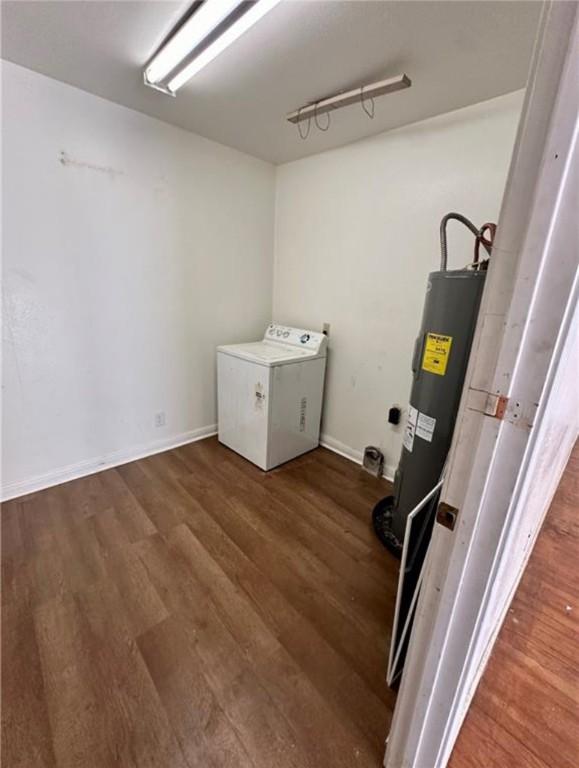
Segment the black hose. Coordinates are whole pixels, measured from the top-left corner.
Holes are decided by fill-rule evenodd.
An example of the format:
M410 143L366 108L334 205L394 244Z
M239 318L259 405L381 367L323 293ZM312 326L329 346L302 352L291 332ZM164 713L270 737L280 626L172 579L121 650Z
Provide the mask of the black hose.
M446 226L448 221L452 219L459 221L469 228L472 233L478 238L479 236L479 231L473 223L467 218L461 214L455 212L451 212L446 214L441 221L440 228L441 258L441 271L446 271L447 267L447 243Z

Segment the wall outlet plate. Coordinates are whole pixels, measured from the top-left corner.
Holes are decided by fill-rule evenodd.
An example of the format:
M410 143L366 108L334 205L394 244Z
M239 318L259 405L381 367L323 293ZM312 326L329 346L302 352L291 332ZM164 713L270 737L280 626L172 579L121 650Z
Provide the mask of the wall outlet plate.
M323 323L322 329L322 333L327 336L329 336L330 332L330 323Z
M155 414L154 419L154 423L156 428L163 427L166 425L166 416L165 412L159 412Z

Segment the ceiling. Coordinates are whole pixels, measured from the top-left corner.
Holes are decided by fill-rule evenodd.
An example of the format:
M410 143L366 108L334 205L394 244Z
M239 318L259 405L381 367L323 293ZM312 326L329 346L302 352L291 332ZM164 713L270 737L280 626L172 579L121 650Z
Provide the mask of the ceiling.
M522 0L439 1L285 0L187 84L173 98L143 86L142 68L191 3L144 1L32 2L3 0L2 5L2 57L23 66L274 163L289 161L519 89L525 84L541 3ZM332 114L329 131L323 133L312 124L307 140L300 139L296 126L285 121L286 113L333 93L404 72L413 80L412 88L377 99L373 121L356 104Z

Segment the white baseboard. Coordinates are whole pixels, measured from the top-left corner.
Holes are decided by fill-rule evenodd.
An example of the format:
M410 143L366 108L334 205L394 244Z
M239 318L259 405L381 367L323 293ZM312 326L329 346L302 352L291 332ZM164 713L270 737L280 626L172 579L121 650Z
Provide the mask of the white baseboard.
M320 445L335 453L344 457L362 466L363 458L363 452L352 448L327 434L320 434ZM393 481L396 468L395 466L385 465L383 475L384 478L391 482Z
M105 470L212 436L217 434L217 425L211 425L174 436L110 453L106 455L65 466L37 476L3 485L0 494L0 500L6 501ZM363 459L363 453L350 447L327 434L321 434L320 445L360 465ZM392 482L396 467L386 465L383 476Z
M110 468L124 464L218 434L215 424L126 449L122 449L103 456L83 461L53 470L44 474L3 485L1 491L1 500L5 501L82 477Z

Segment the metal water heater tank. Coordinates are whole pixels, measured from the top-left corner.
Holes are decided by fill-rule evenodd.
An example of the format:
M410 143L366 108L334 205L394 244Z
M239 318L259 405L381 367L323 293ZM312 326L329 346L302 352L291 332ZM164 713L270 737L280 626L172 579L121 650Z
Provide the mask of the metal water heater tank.
M446 214L441 223L441 269L429 274L422 320L412 359L413 380L400 460L394 479L394 495L380 501L373 510L373 523L377 535L389 550L397 556L405 549L399 599L393 634L395 642L407 642L401 635L401 628L409 611L431 535L439 494L434 494L414 515L407 535L407 518L439 483L450 446L462 391L486 276L487 261L479 262L478 253L480 243L490 252L495 226L488 224L479 229L460 214ZM451 219L455 219L466 225L476 237L474 261L464 269L447 270L446 224ZM489 228L492 238L488 241L483 234ZM404 652L403 648L398 657L403 664Z
M401 544L404 537L406 516L438 482L450 446L485 280L486 272L461 269L434 272L429 275L421 327L415 346L412 364L413 381L400 461L395 475L394 490L395 501L392 519L392 533Z
M446 214L441 223L441 269L429 274L422 320L412 359L413 380L400 460L394 479L394 495L377 504L374 514L374 526L379 537L392 552L399 555L403 544L407 517L416 506L438 483L449 450L467 367L486 275L486 263L478 260L478 246L481 242L490 251L491 241L485 239L483 233L491 224L478 229L461 214ZM466 225L476 236L475 259L466 269L447 270L446 223L453 218ZM433 520L428 511L437 503L434 497L424 510L425 524L421 527L419 518L413 528L409 550L411 554Z

